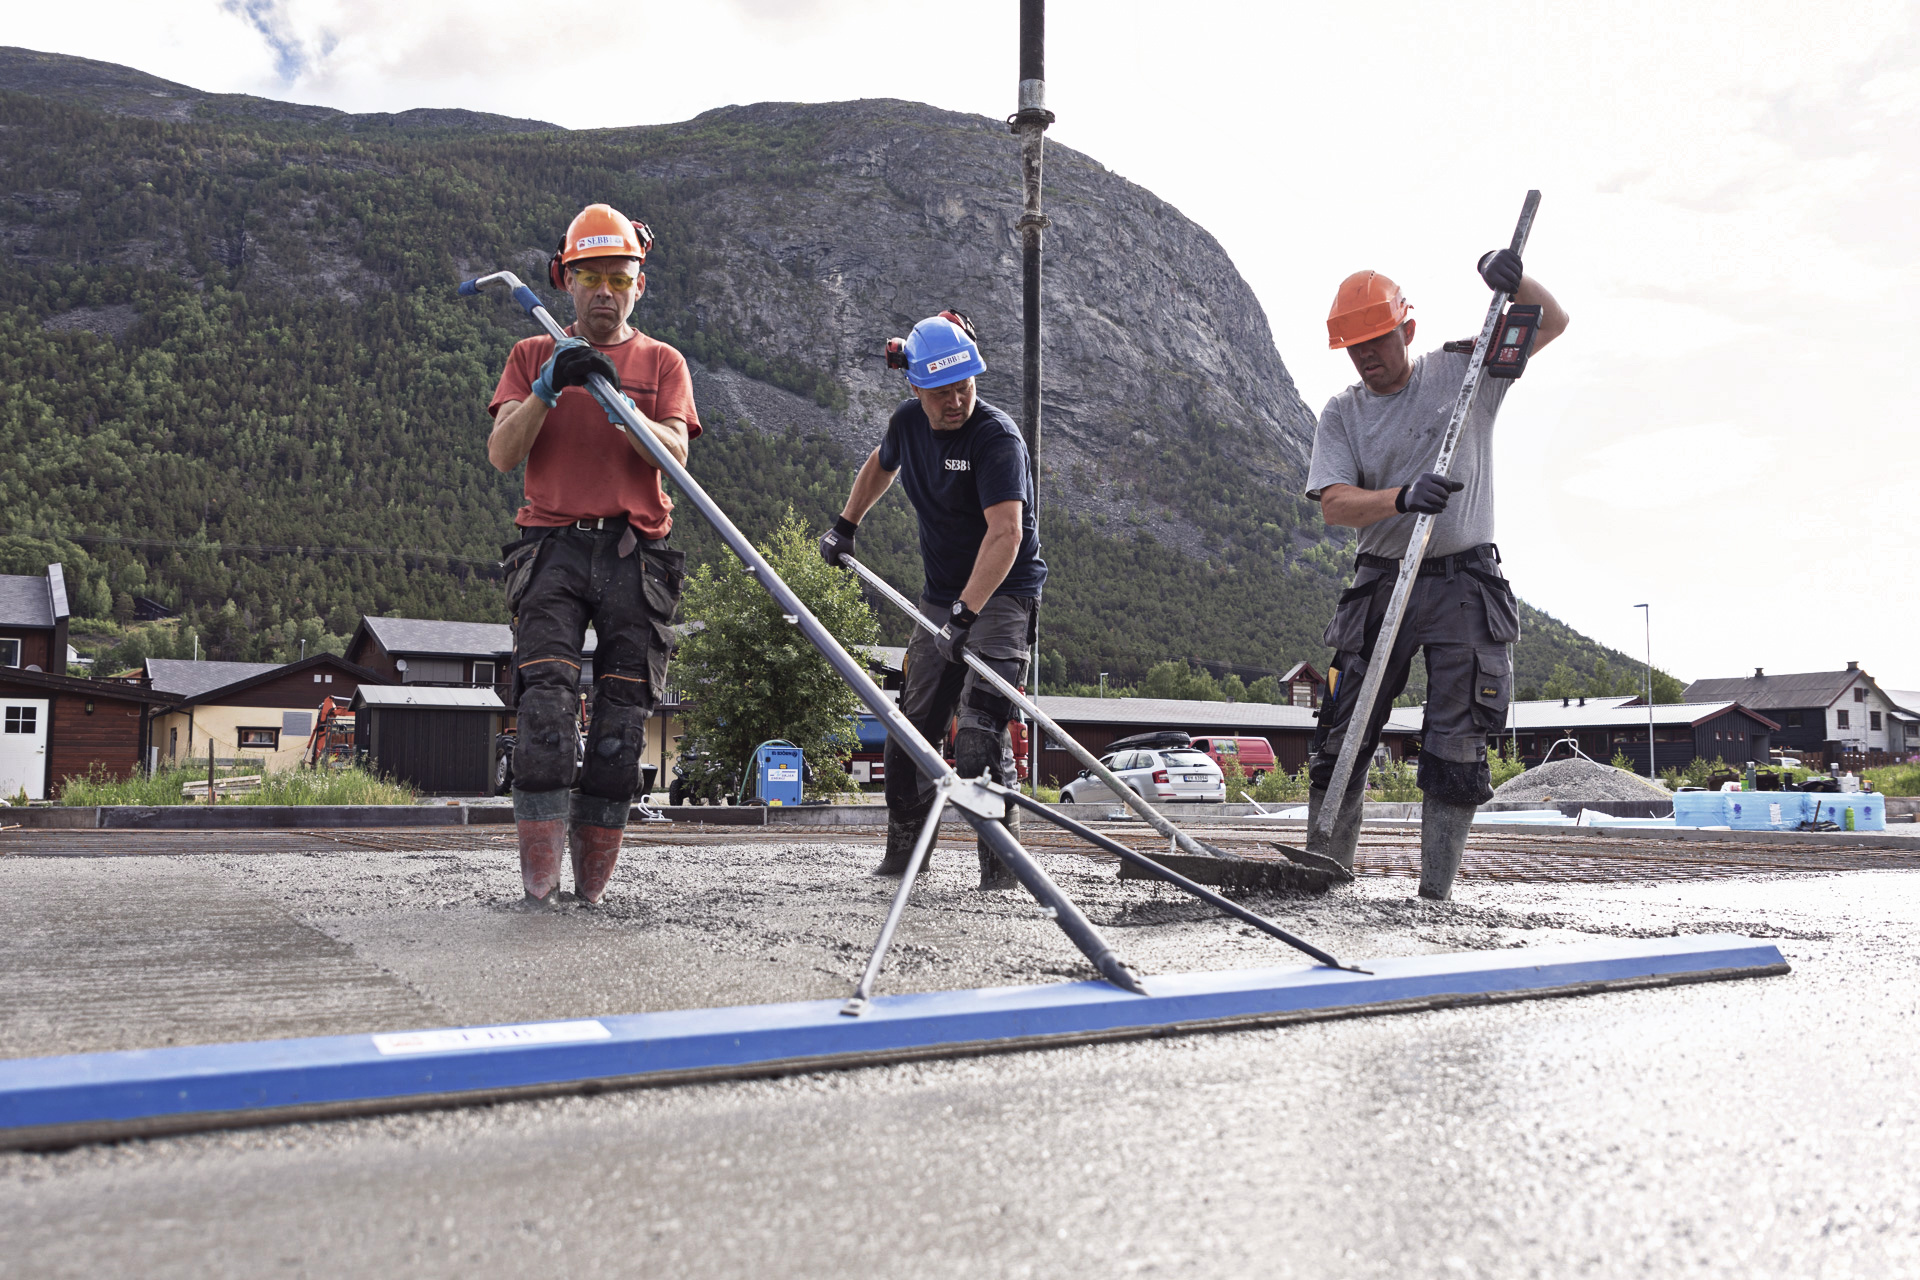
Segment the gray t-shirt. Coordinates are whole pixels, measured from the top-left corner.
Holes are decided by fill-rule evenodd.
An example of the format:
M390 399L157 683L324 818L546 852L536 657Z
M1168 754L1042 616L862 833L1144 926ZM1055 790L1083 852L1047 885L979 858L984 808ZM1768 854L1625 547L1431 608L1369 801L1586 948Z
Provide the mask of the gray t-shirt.
M1407 386L1390 395L1375 395L1359 382L1330 399L1319 419L1305 496L1318 501L1326 486L1346 484L1369 490L1399 488L1434 467L1471 355L1437 349L1415 359ZM1450 478L1465 485L1436 520L1425 555L1442 557L1495 539L1491 436L1496 413L1511 381L1483 376L1449 470ZM1416 516L1410 513L1387 518L1359 531L1359 551L1397 559L1404 556Z

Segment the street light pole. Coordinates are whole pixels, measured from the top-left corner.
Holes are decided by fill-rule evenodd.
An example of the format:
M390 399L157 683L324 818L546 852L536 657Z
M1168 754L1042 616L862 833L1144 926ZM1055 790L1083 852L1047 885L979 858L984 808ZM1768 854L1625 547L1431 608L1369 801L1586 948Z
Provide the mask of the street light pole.
M1018 110L1009 120L1010 130L1020 138L1025 208L1017 224L1022 234L1023 338L1023 424L1026 429L1031 461L1035 527L1037 533L1040 507L1042 423L1041 398L1041 331L1042 235L1049 222L1042 211L1043 140L1045 131L1056 117L1045 106L1044 36L1045 0L1021 0L1018 99ZM1040 735L1036 732L1029 737L1029 778L1037 796L1040 783ZM1040 690L1040 650L1036 626L1029 656L1030 689L1037 700Z
M1653 668L1651 661L1650 620L1650 603L1642 603L1633 606L1644 611L1646 643L1646 681L1648 712L1649 746L1649 780L1657 780L1658 775L1656 761L1654 716Z

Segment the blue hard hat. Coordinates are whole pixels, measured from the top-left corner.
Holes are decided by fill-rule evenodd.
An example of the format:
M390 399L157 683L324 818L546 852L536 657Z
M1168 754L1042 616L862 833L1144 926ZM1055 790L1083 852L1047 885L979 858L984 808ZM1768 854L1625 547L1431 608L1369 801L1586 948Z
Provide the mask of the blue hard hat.
M974 340L955 322L942 315L923 320L915 326L905 343L908 382L915 388L934 388L962 381L986 372L986 365Z

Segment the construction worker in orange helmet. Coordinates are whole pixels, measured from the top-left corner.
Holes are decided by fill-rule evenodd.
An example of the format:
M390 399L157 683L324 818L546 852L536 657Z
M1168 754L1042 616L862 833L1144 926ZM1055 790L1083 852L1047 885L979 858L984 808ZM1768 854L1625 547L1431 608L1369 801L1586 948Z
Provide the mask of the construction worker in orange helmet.
M1428 680L1418 773L1423 796L1421 897L1449 898L1474 811L1492 795L1486 741L1505 721L1512 685L1507 645L1518 637L1517 605L1495 547L1491 441L1494 418L1511 380L1482 378L1447 477L1433 471L1468 368L1473 342L1452 342L1414 358L1408 355L1417 324L1399 285L1376 271L1360 271L1342 281L1327 319L1330 349L1346 350L1361 381L1330 399L1318 421L1305 495L1320 502L1325 523L1360 530L1356 575L1325 631L1324 642L1335 654L1329 688L1310 747L1310 846L1353 868L1367 771L1361 767L1339 806L1328 847L1318 848L1318 819L1369 662L1390 663L1359 752L1369 759L1418 650L1424 648ZM1542 307L1535 352L1564 332L1569 317L1546 289L1525 274L1519 255L1505 249L1483 255L1477 267L1488 287L1511 294L1515 303ZM1372 652L1416 520L1422 512L1437 518L1391 654Z
M543 907L561 902L562 856L571 853L574 901L598 903L611 880L639 771L648 720L665 681L668 635L683 578L684 553L668 548L672 504L661 488L659 471L588 384L597 372L634 408L659 445L683 464L700 429L687 363L677 350L634 329L628 319L646 287L643 269L653 238L647 227L604 204L593 204L575 217L549 263L549 284L570 294L576 319L563 342L542 334L515 345L489 405L494 420L487 457L503 473L525 464L525 502L515 517L519 538L504 548L507 602L514 624L513 683L518 721L513 763L513 795L525 904ZM577 719L584 633L590 623L596 630L591 721L583 763L576 769Z

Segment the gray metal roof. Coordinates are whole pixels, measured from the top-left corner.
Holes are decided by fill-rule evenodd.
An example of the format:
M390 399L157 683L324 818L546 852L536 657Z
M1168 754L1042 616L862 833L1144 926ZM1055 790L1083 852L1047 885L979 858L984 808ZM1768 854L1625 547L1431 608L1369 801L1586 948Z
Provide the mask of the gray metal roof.
M1859 669L1829 672L1796 673L1696 680L1688 686L1683 696L1689 702L1736 701L1748 708L1763 711L1780 708L1809 708L1830 706L1850 685L1866 677Z
M1172 728L1218 731L1243 730L1253 734L1262 729L1313 729L1318 715L1312 709L1279 704L1121 697L1117 698L1042 696L1038 699L1042 711L1061 724L1157 725Z
M1920 719L1920 690L1907 690L1883 689L1882 692L1889 698L1904 717Z
M489 688L361 685L353 698L353 706L412 706L504 710L504 704L495 691Z
M1625 728L1644 727L1649 719L1647 706L1622 705L1631 699L1589 699L1586 706L1563 706L1559 700L1517 702L1512 705L1512 727L1520 731L1568 728ZM1708 703L1657 704L1651 709L1655 725L1694 725L1726 713L1737 705L1732 699ZM1509 722L1502 722L1502 732L1506 730Z
M480 623L367 616L362 622L386 652L394 656L448 656L490 658L508 656L512 650L512 629L506 624ZM598 643L595 631L588 629L582 653L593 654Z
M276 670L286 664L215 661L197 661L174 659L148 659L145 664L149 686L156 691L190 700L233 683Z
M42 575L0 575L0 625L20 627L52 628L55 623L48 579Z

